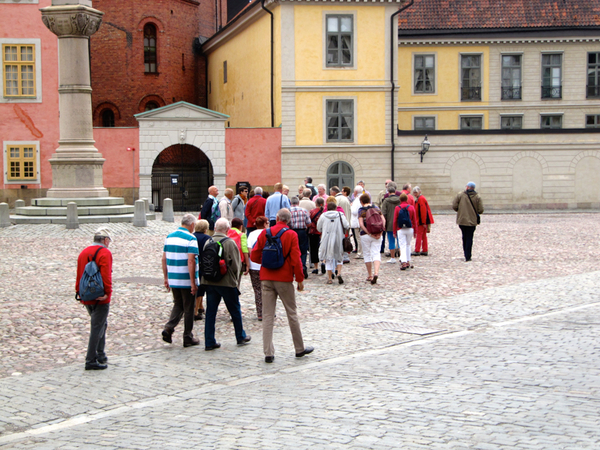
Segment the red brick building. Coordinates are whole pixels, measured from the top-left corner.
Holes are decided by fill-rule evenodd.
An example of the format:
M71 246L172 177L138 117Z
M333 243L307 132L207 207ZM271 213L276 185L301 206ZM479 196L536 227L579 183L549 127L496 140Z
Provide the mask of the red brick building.
M206 78L206 61L200 50L198 38L211 36L218 27L218 17L215 13L215 2L204 0L147 0L143 2L116 0L93 0L93 7L105 13L101 28L91 39L91 72L94 127L138 127L134 114L182 101L202 106L207 105Z

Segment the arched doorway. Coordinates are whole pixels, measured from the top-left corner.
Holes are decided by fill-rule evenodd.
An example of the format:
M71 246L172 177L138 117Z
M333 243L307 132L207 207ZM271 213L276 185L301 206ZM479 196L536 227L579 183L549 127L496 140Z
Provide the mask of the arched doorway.
M354 171L352 167L349 163L342 161L337 161L330 165L327 171L327 182L328 192L331 187L338 186L341 190L343 186L347 186L353 189L355 185L354 182Z
M151 181L152 185L152 201L157 211L162 211L163 202L165 198L172 198L174 211L200 211L208 195L208 189L214 182L213 167L207 156L195 146L187 144L176 144L165 149L157 156L153 164Z

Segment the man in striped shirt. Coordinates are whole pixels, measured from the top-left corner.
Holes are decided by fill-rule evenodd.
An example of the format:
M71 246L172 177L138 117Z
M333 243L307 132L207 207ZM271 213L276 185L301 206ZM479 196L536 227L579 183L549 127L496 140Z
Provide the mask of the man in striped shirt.
M168 291L172 291L174 302L170 317L162 333L162 337L165 342L172 343L172 334L183 316L184 322L183 347L199 345L199 340L193 337L192 331L194 322L195 296L199 282L198 253L198 243L196 238L193 234L195 222L195 217L189 213L182 217L180 228L166 237L162 259L162 265L164 277L164 284Z

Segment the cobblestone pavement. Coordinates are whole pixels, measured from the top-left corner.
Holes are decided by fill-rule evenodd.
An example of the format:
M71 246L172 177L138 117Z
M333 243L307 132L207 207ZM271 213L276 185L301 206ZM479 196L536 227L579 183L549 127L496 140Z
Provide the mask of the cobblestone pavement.
M346 284L325 286L323 276L311 276L298 301L305 341L318 349L304 359L295 359L283 309L279 310L275 335L276 362L265 366L249 281L242 282L244 325L254 339L250 346L236 347L232 324L221 310L216 334L223 347L213 352L181 347L181 336L170 346L161 342L159 334L170 310L170 298L158 284L116 282L108 333L109 370L98 372L83 372L88 319L73 297L75 258L89 241L94 225L68 231L59 226L19 226L0 230L0 420L0 447L14 448L280 448L285 445L295 448L600 448L598 326L600 319L598 237L600 226L597 214L547 214L539 215L487 215L475 235L474 261L466 264L461 257L460 233L452 216L438 216L430 238L430 256L415 258L415 270L402 272L394 264L384 264L378 285L365 284L366 273L361 259L343 267ZM147 229L136 229L128 224L113 224L114 279L140 277L159 281L162 241L174 225L152 221ZM196 322L198 336L203 340L203 322Z

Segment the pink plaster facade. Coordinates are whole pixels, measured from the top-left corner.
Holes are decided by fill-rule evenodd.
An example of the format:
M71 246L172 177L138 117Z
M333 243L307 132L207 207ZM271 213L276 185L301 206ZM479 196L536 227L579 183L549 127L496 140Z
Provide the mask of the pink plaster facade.
M24 100L5 97L3 72L0 76L3 81L0 93L0 142L2 154L0 160L2 175L0 179L0 202L8 202L12 206L15 200L20 198L25 200L45 195L46 190L52 186L52 171L48 160L58 146L59 132L58 101L58 38L43 25L39 9L51 5L51 0L39 0L38 4L12 3L0 3L0 48L4 44L35 44L36 86L36 98ZM39 173L35 183L23 182L7 183L6 143L15 143L26 142L35 143L39 156L39 163L35 168Z
M281 128L227 128L225 137L226 153L227 186L233 188L238 181L248 181L253 186L263 186L267 191L272 192L272 186L276 183L281 181Z
M134 181L135 187L139 188L139 128L135 127L129 128L94 128L94 134L95 146L106 160L103 167L103 185L110 190L114 188L131 188ZM134 148L134 151L128 151L127 148Z

